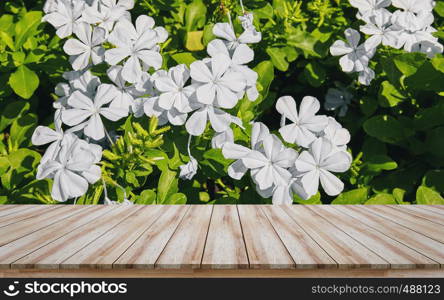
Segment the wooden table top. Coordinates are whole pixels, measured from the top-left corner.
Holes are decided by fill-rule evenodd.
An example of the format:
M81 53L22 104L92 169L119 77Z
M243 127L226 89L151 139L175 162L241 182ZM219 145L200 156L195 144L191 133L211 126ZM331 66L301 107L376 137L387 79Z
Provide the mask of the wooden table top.
M147 206L17 205L2 205L0 209L0 276L106 276L277 276L315 276L319 277L338 276L444 276L444 206L327 206L321 206L213 205Z

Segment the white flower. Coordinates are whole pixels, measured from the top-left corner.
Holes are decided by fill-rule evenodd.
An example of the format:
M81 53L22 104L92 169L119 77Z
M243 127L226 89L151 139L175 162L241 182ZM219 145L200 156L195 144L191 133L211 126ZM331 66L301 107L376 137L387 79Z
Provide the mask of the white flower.
M199 106L200 108L194 112L188 119L185 125L187 132L191 135L196 136L200 136L204 131L208 120L209 120L214 131L219 132L227 131L231 123L234 123L242 126L241 120L212 105L206 105L200 104Z
M60 144L64 136L62 128L57 125L55 130L45 126L39 126L35 129L31 139L32 144L38 146L43 145L51 143L47 149L46 149L45 153L41 159L39 164L43 164L49 160L54 159L58 153L60 149Z
M212 139L211 144L213 149L221 149L225 143L229 143L227 142L233 143L234 141L234 136L233 132L231 128L229 128L225 131L221 132L215 134Z
M349 28L345 30L345 34L347 41L347 43L341 40L336 41L330 48L330 51L333 56L342 56L339 61L343 71L346 72L360 72L364 70L368 65L369 61L373 56L375 52L375 49L367 50L363 44L359 46L360 34L356 30Z
M343 118L346 114L348 109L348 105L350 105L353 95L346 90L344 89L340 89L330 88L327 92L325 99L324 106L325 109L330 111L333 110L339 110L338 115Z
M337 195L344 189L344 184L335 176L330 172L344 172L349 169L351 163L350 156L346 153L342 151L335 151L330 141L324 138L319 138L310 145L310 151L304 151L300 154L295 163L295 167L298 177L301 177L301 183L303 188L310 197L317 193L320 181L323 188L326 193L331 196Z
M368 86L375 77L375 73L371 68L367 67L365 67L363 71L359 72L358 81L362 84Z
M102 0L100 1L95 1L92 6L86 8L82 15L82 19L90 24L94 24L106 30L107 33L111 31L116 21L123 19L121 18L131 21L131 17L128 11L133 8L134 4L134 0L121 0L117 2L116 0Z
M321 132L328 124L328 120L326 116L316 116L316 114L320 108L320 103L316 98L309 96L304 97L301 103L299 113L297 109L295 100L290 96L285 96L278 99L276 106L277 111L285 118L290 120L294 123L280 127L279 131L285 141L291 143L295 143L300 146L307 148L316 138L316 133Z
M104 49L101 44L105 41L105 29L96 26L93 31L90 25L84 22L80 22L76 27L74 31L79 40L75 39L70 39L66 41L63 48L66 53L72 56L70 59L74 70L80 70L86 68L89 64L91 59L92 64L96 65L102 62L104 58Z
M111 103L110 102L110 107L115 107L125 109L128 113L134 102L134 97L139 95L140 93L135 86L127 86L125 81L122 76L122 72L123 66L112 66L107 70L107 74L109 78L115 85L115 96Z
M158 118L159 125L163 125L169 122L173 125L178 126L185 124L188 115L187 113L183 113L179 111L173 107L169 110L162 109L159 105L159 96L147 98L141 98L144 112L149 118L154 116ZM134 106L133 109L134 111Z
M359 27L361 32L372 36L366 40L364 44L367 51L378 47L381 43L386 46L390 46L395 48L399 48L398 43L400 32L395 26L392 26L391 19L392 15L389 11L385 10L379 10L364 20L368 23Z
M102 107L114 99L116 95L114 86L107 84L102 84L97 88L97 92L93 99L79 91L75 91L68 100L68 104L73 107L62 111L62 120L66 125L71 126L77 125L81 123L85 125L84 129L84 133L95 140L99 140L105 137L105 128L100 116L103 116L112 121L116 121L126 116L127 112L125 109L116 107Z
M237 37L231 25L227 23L216 23L213 28L213 34L217 37L222 38L230 51L233 50L241 44L258 43L261 39L261 33L253 29L246 30L238 37Z
M400 8L406 11L406 12L417 13L426 12L430 12L433 10L435 3L433 0L392 0L392 5L398 8Z
M349 2L353 7L358 8L359 12L358 17L364 17L374 13L374 12L384 8L390 6L391 2L391 0L349 0Z
M173 107L177 109L180 112L186 113L191 111L190 100L191 95L194 93L195 89L193 86L184 87L190 77L190 73L185 64L181 64L169 69L167 74L162 72L163 75L157 76L154 81L156 89L160 92L159 99L159 106L165 110L169 110Z
M179 178L186 180L190 180L196 175L198 166L197 160L194 157L190 156L190 160L187 164L183 165L180 166L180 171Z
M83 10L84 10L85 2L81 0L58 0L57 5L57 9L43 17L42 21L46 21L57 29L56 34L61 38L65 38L71 35L82 14Z
M47 14L54 12L57 10L57 6L58 6L57 0L46 0L46 1L43 7L43 11Z
M50 178L54 179L51 195L55 200L64 202L70 198L79 197L85 194L88 188L88 183L94 183L101 177L101 170L95 163L99 162L101 155L101 148L96 145L91 145L84 141L79 139L72 134L66 134L61 142L61 148L56 158L48 161L40 165L37 174L37 179Z
M219 107L230 109L236 105L239 99L238 93L244 90L246 85L246 82L242 74L229 70L230 64L230 58L222 54L217 54L206 63L202 61L196 61L191 64L190 69L190 74L196 86L196 95L197 99L200 103L210 105L214 104Z
M158 69L162 64L162 57L158 51L157 43L163 42L164 35L160 36L157 30L153 29L154 24L154 20L150 17L142 15L137 18L135 26L126 20L123 20L117 23L113 31L109 36L108 41L117 47L105 52L105 61L111 65L115 65L121 61L128 57L123 66L122 75L125 80L131 83L135 83L141 79L142 75L142 63L144 67L151 67Z
M263 123L259 122L252 123L251 140L251 149L237 144L231 141L225 142L222 147L222 153L226 159L237 159L234 163L229 166L228 171L228 175L234 179L240 180L248 170L243 163L241 159L245 157L253 150L260 150L262 147L262 143L265 138L270 134L269 130Z
M105 205L133 205L135 204L131 201L125 198L123 201L124 202L113 201L107 197L105 197L104 202Z
M241 158L242 162L246 168L250 169L252 178L261 190L267 189L273 186L283 186L288 185L292 177L291 173L287 169L293 166L298 154L294 149L284 147L284 146L277 136L272 134L265 137L262 143L263 148L259 150L252 150L245 156Z
M241 24L244 30L253 30L255 29L253 25L253 14L251 13L246 13L242 16L238 16L238 18L241 22Z
M231 62L230 65L230 69L243 75L245 79L246 83L246 89L248 98L252 101L256 100L259 94L257 90L256 85L258 77L258 74L247 66L245 65L250 62L254 59L254 52L247 45L243 44L239 45L238 47L231 51L229 51L226 45L219 39L215 39L208 44L207 49L208 54L212 57L216 57L218 54L222 54L230 58Z
M350 141L350 135L349 131L345 128L342 127L340 123L337 122L334 118L330 117L328 117L328 126L324 129L323 133L323 137L329 140L333 146L333 147L343 151L347 151L347 145Z

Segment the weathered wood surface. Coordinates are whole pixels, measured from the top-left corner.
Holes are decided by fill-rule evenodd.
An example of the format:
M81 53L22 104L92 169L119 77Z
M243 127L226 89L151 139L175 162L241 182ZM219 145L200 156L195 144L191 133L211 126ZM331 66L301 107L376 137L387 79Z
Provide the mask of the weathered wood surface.
M206 206L74 206L68 205L46 206L0 206L0 277L31 276L113 276L169 276L192 277L231 276L317 276L381 276L444 276L444 206L277 206L224 205Z

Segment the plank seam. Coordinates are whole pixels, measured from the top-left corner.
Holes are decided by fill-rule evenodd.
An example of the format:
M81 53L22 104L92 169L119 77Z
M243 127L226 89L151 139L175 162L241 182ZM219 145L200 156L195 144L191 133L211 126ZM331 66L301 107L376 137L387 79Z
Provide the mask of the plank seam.
M10 269L12 265L13 264L24 257L35 252L49 244L54 242L64 237L65 235L70 233L77 229L87 225L91 222L109 213L116 208L112 207L108 212L104 212L104 213L92 219L91 221L73 228L73 229L68 232L64 235L63 235L40 246L32 251L27 253L19 258L10 263L9 265ZM38 231L46 229L46 227L33 232L34 233ZM79 210L79 213L83 212L85 210L89 208L87 208L83 210ZM69 216L70 218L78 214L74 214ZM54 223L50 225L49 226L56 224ZM61 219L64 220L66 219Z
M210 219L208 223L207 229L205 237L204 246L202 253L202 256L200 260L200 268L202 268L203 259L205 255L205 252L208 238L209 230L211 223L214 210L214 205L212 205L211 213L210 215Z
M240 227L242 236L242 238L244 245L244 249L246 254L248 265L248 269L250 269L251 268L249 254L248 256L247 246L246 244L244 232L241 218L239 212L238 204L236 204L236 209L238 217Z
M434 238L419 231L402 224L398 223L396 220L392 220L388 217L380 213L368 208L363 208L367 211L377 216L381 217L385 219L393 222L403 227L411 230L416 232L417 233L434 240L437 242L438 242L444 245L443 241L440 241L435 238ZM439 225L440 227L442 226L444 231L444 227L443 225ZM408 220L407 222L409 222Z
M426 217L416 214L417 213L421 214L420 213L422 212L417 212L408 208L400 207L400 209L398 209L392 206L386 206L393 210L399 212L411 215L414 217L423 219L425 220L441 226L444 226L444 224L435 221L430 218ZM427 210L426 212L431 212Z
M442 267L443 265L438 262L434 259L412 247L404 243L401 239L397 239L381 231L369 224L362 222L360 219L345 211L343 211L339 210L332 205L333 209L338 210L336 211L342 212L347 215L357 220L358 221L363 223L375 230L388 237L391 239L396 241L400 243L418 253L430 259L435 262ZM388 220L392 223L399 225L399 224L390 220Z
M33 218L41 211L39 210L38 210L30 216L23 219L18 220L8 224L4 225L0 225L0 228L3 228L11 225L16 224L20 222L25 221L31 218ZM53 205L55 206L50 206L45 212L51 211L64 206L60 205L59 206ZM18 211L21 212L23 211Z
M63 265L64 262L73 256L95 241L100 238L111 230L116 227L124 221L133 215L140 210L141 210L141 208L137 208L134 212L130 213L129 215L124 218L119 222L112 227L105 231L94 239L88 243L87 243L82 247L76 252L67 257L58 264L58 268L60 269L60 265Z
M187 205L187 209L183 215L180 221L177 225L170 237L168 241L165 244L163 248L160 252L153 265L153 266L155 269L158 264L158 262L160 258L164 252L171 240L176 233L178 229L184 220L186 216L187 216L191 209L191 205Z

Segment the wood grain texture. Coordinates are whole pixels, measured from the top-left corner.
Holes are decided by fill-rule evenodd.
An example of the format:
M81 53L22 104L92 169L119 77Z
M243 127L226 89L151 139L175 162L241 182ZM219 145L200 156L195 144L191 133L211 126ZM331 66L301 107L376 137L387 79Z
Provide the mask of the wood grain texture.
M290 206L283 209L327 252L338 264L340 268L389 268L390 264L378 255L339 229L315 213L306 206Z
M444 225L440 225L432 222L426 219L420 218L416 216L407 213L403 213L402 211L379 205L370 205L362 207L387 219L397 223L410 229L418 232L422 234L438 241L444 243Z
M190 207L181 205L174 205L172 206L166 206L162 207L161 214L154 224L137 239L114 263L113 267L116 269L154 269L157 260L168 242L186 213Z
M425 256L415 251L401 243L381 233L365 224L354 220L347 217L347 215L335 209L331 206L322 206L312 207L309 208L314 212L321 216L326 220L331 223L331 226L335 226L359 242L390 263L390 267L393 269L431 268L438 268L441 266L437 262L432 260Z
M66 218L86 208L81 206L61 205L55 208L51 207L44 211L40 211L32 217L30 217L1 228L0 242L0 246L4 245L24 236L30 234Z
M228 205L218 205L214 207L202 262L202 268L223 269L239 269L248 268L249 264L238 213L236 206Z
M444 269L376 269L362 268L360 269L255 269L182 269L178 270L166 269L75 269L68 270L64 269L49 269L45 270L29 269L22 269L0 270L0 278L103 278L420 278L444 278Z
M95 206L89 207L91 208L81 210L76 214L69 216L62 221L64 222L57 222L39 230L0 247L0 269L9 268L11 263L53 241L82 226L86 226L91 222L109 212L116 207L109 206L107 207Z
M62 206L47 206L41 205L35 206L27 205L24 209L16 211L15 213L3 215L0 219L0 227L3 227L24 220L28 219L47 211L55 209Z
M413 205L389 205L391 206L386 206L394 209L399 210L405 213L411 214L417 217L423 218L431 222L436 223L442 225L444 225L444 214L440 214L435 212L435 211L424 209L423 206Z
M336 268L339 266L300 226L279 206L266 205L261 207L273 227L295 262L297 269L326 268Z
M171 238L155 264L155 268L164 269L200 268L210 222L213 206L191 206Z
M29 254L11 264L11 268L30 268L51 269L55 269L59 268L61 263L65 260L121 222L132 214L137 212L140 208L140 206L119 206L90 226L85 229L83 228L78 228L60 238Z
M7 215L13 214L28 209L33 206L25 205L0 205L0 218L2 218Z
M130 276L151 277L156 276L201 277L224 276L269 276L286 277L311 276L320 277L335 274L342 277L365 276L428 276L442 275L444 268L443 215L441 208L420 206L307 206L297 205L289 207L265 205L249 205L229 206L225 205L129 206L98 206L64 205L42 206L29 205L21 209L17 206L0 207L0 223L7 224L0 228L0 276L13 277L19 274L47 274L51 276L83 274L88 277L103 275Z
M334 208L343 212L357 221L355 222L361 222L366 224L391 238L396 240L439 263L442 267L444 263L444 244L443 244L424 235L400 225L397 223L377 215L366 209L362 206L352 205L336 206L335 204Z
M121 254L137 240L141 234L151 226L156 220L163 206L143 206L141 208L101 236L80 250L60 264L60 268L70 269L83 268L101 268L110 269L115 261L119 258Z
M250 268L262 268L285 269L291 269L296 267L294 261L271 224L259 206L251 205L239 205L238 210L249 260Z
M417 205L423 209L432 211L436 213L443 214L444 216L444 205Z

